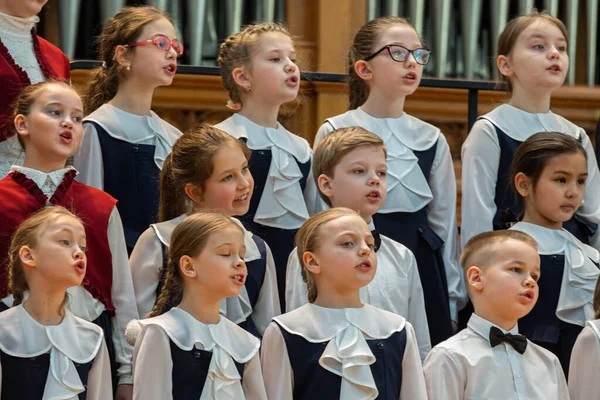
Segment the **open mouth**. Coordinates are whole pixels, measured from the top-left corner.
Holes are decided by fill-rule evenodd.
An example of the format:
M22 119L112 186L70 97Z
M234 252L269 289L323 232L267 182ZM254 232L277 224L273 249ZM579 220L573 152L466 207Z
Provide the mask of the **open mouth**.
M165 67L164 66L164 70L170 75L174 75L176 73L177 69L177 65L175 64L170 64Z
M377 200L381 198L381 196L379 192L377 191L372 191L368 193L366 197L370 199L372 199Z
M239 197L234 199L234 202L246 202L249 198L249 193L245 193L245 194Z
M297 85L299 81L299 77L295 75L293 75L286 79L285 83L289 85L290 86L297 86Z
M245 282L246 275L242 274L238 274L231 277L231 279L235 282L243 285Z
M371 270L371 265L370 261L366 260L364 260L355 267L361 271L366 272Z
M412 72L410 72L405 75L404 75L403 79L410 81L416 81L417 77L416 73Z
M521 293L520 297L526 302L528 303L534 300L534 291L532 290L527 290L522 293Z
M553 65L549 68L547 69L553 72L560 72L561 70L560 66L555 64L556 65Z
M74 268L75 266L76 271L81 274L84 274L86 269L86 265L84 261L78 261L77 263L76 261Z

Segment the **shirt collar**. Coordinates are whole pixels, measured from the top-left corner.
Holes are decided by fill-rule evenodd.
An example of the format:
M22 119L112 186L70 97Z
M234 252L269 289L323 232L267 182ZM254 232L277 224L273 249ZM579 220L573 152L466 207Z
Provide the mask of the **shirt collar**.
M467 325L468 327L479 335L489 343L489 336L491 327L496 327L504 333L518 334L518 325L515 325L511 330L507 331L485 319L473 313L470 318Z
M3 13L0 13L0 31L10 32L8 33L30 36L30 32L34 25L40 21L39 16L34 16L26 18L18 17Z
M40 189L45 185L47 178L50 178L53 184L56 186L60 185L66 173L70 171L76 169L71 166L57 170L47 173L42 171L26 167L15 165L13 165L10 170L11 172L14 171L21 173L29 179L33 180Z
M579 139L581 128L562 117L550 111L546 113L530 113L508 104L503 104L482 117L490 121L510 137L518 141L524 141L535 133L555 131L565 133Z
M403 317L365 304L360 308L347 308L341 309L325 308L309 303L291 312L275 317L274 320L287 331L301 336L310 342L316 343L330 340L349 327L354 326L371 339L384 339L405 328L406 321Z

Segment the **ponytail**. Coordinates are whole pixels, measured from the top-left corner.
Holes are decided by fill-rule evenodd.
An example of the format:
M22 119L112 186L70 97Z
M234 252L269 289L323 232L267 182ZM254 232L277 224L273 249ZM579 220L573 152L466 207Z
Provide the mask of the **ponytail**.
M185 183L183 187L178 187L173 176L173 171L172 152L165 159L162 170L160 174L160 196L159 203L158 222L168 221L177 217L189 211L190 208L188 198L184 191Z
M174 260L169 256L169 261L167 267L166 279L155 305L150 313L148 313L147 318L149 318L161 315L167 312L180 303L183 297L183 292L182 281L179 269L178 260Z
M118 63L113 62L109 69L106 67L102 66L93 70L91 74L91 80L86 94L84 98L84 109L86 114L91 113L107 102L114 98L117 92L119 84L119 67Z

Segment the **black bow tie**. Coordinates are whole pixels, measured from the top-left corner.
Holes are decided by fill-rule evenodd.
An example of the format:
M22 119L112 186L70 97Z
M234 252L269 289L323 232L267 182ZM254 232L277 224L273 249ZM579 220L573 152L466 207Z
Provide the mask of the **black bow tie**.
M525 352L527 345L527 340L525 336L517 334L503 333L499 328L495 327L491 327L489 337L491 346L494 347L498 345L503 342L511 344L514 349L521 354Z
M375 229L371 231L372 235L374 238L374 249L376 253L380 247L381 243L381 240L379 232Z

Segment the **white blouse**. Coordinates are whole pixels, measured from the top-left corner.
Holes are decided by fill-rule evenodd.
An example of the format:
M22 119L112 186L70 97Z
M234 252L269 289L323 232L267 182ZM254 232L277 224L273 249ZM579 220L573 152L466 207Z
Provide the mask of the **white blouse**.
M110 215L107 232L108 242L112 257L112 286L111 293L112 301L116 309L116 314L111 318L112 328L112 338L115 349L116 360L120 365L117 372L119 379L119 384L132 384L131 367L131 360L133 349L125 340L124 335L127 324L130 320L139 318L134 302L135 297L121 219L116 205ZM81 285L67 290L70 295L69 309L74 315L87 321L95 321L106 309L104 304L94 297ZM47 196L51 197L64 176L72 167L47 173L29 168L15 166L13 169L22 173L28 178L34 181ZM2 300L9 308L12 304L12 295ZM59 182L58 179L59 171L63 174Z
M581 128L562 117L551 112L543 113L528 113L510 105L505 104L498 107L475 122L462 148L462 215L461 238L463 246L472 237L480 233L493 230L493 218L497 210L494 202L500 159L500 149L495 125L510 137L518 141L524 141L535 133L557 131L580 139L587 155L588 175L584 200L577 214L594 223L600 224L600 184L598 166L592 144L586 132ZM596 234L592 240L593 247L600 250L600 236Z
M360 298L362 302L404 317L411 323L415 331L421 358L423 361L431 349L431 345L425 308L423 291L415 258L411 251L401 244L390 239L381 234L381 244L376 253L377 259L377 271L373 280L367 286L360 288ZM296 248L289 255L286 273L286 311L288 312L298 308L308 303L307 284L303 281L301 273L302 269Z
M528 340L525 352L520 355L510 344L504 343L492 347L489 341L490 329L494 324L472 313L467 328L434 347L425 361L424 370L429 399L434 400L470 400L474 399L497 400L569 400L568 388L562 368L555 355ZM516 325L509 333L514 334L519 333ZM504 333L508 332L496 326Z
M157 114L152 111L150 116L143 116L130 113L109 104L105 104L84 118L84 136L78 152L74 156L73 165L81 172L78 176L79 181L88 185L103 190L104 184L102 151L96 128L91 124L85 124L86 120L99 124L112 138L131 143L155 146L154 160L157 167L161 170L165 159L171 151L173 145L182 134L178 129L160 118Z
M597 266L600 261L600 253L592 247L584 244L569 232L564 229L559 230L546 228L538 225L524 222L519 222L509 229L525 232L535 239L538 245L538 254L545 255L564 254L565 258L564 270L561 285L561 290L555 315L564 322L581 326L585 326L586 321L594 318L593 298L596 285L600 271Z
M140 237L131 255L130 264L139 315L146 316L152 309L156 301L156 290L158 285L160 273L163 267L163 257L162 244L168 247L171 235L175 228L188 214L184 214L172 220L151 225ZM253 310L245 286L239 296L223 299L221 303L221 314L237 324L246 320L250 315L259 333L263 334L271 319L277 315L281 314L274 261L269 246L265 243L267 250L267 255L265 275L258 299ZM246 248L245 262L253 261L261 258L261 254L256 244L252 238L253 234L245 229L237 219L232 218L244 231L244 240Z
M0 39L17 65L18 65L25 71L31 82L33 84L45 81L45 79L35 53L31 31L34 26L40 19L36 16L26 18L22 18L2 13L0 13ZM11 165L23 165L25 153L18 141L18 136L16 134L4 141L0 142L0 179L4 178L9 173Z
M172 400L172 373L173 365L170 349L170 340L182 350L190 351L194 348L212 352L208 373L200 400L216 400L267 399L260 364L259 353L260 341L256 338L225 318L221 318L218 324L204 324L182 309L174 308L164 314L156 317L131 322L128 328L127 335L130 340L135 340L134 363L134 399L153 400ZM238 363L245 364L242 379L234 363L234 359Z
M600 371L600 320L588 321L586 326L579 335L572 350L569 372L569 389L571 400L600 400L600 379L598 379L598 371Z
M284 229L298 229L309 216L303 197L300 181L303 176L296 160L301 163L309 162L312 153L308 142L302 138L289 132L279 124L277 128L269 128L256 124L247 118L239 114L235 114L215 126L238 139L242 138L246 139L248 147L253 150L267 149L271 151L272 158L265 186L254 217L256 223L267 226Z
M444 241L443 254L449 292L451 317L456 322L458 318L458 311L466 304L467 298L463 280L463 273L459 263L459 244L456 217L456 182L451 154L446 139L438 128L405 113L399 118L374 118L359 108L329 119L319 128L313 146L317 146L321 139L336 129L352 126L360 126L380 137L384 142L387 149L388 183L387 200L378 213L415 212L426 206L428 223L438 236ZM319 195L317 186L311 173L308 179L304 196L311 215L328 208ZM428 150L437 143L436 151L429 178L425 177L418 164L418 159L413 152Z
M406 328L407 337L405 351L402 362L402 385L399 399L406 400L427 399L424 379L414 331L411 324L400 316L365 304L360 308L333 309L320 307L313 304L308 304L275 318L265 332L261 350L262 366L267 394L270 399L292 399L293 387L293 367L290 362L286 345L281 332L280 327L313 343L329 342L319 359L319 366L341 377L341 400L374 399L379 395L370 367L376 360L366 341L373 339L385 339Z
M112 390L110 361L102 329L95 325L77 317L65 309L65 315L60 324L51 326L42 325L32 318L21 304L0 314L0 350L9 355L21 358L31 358L50 353L50 364L43 395L43 399L54 399L79 400L78 394L85 391L87 400L112 399ZM83 386L74 363L84 364L93 361L92 366L88 375L87 385ZM0 364L0 394L2 391L2 368Z

